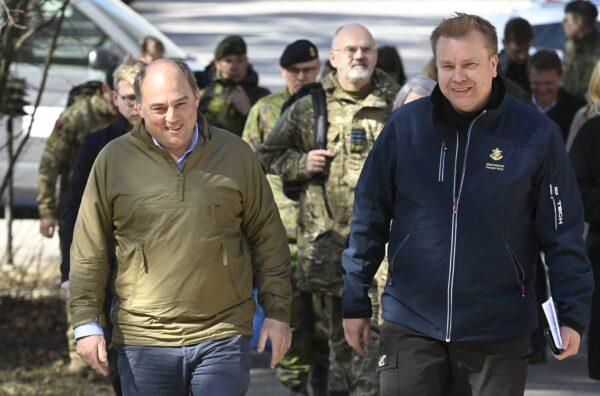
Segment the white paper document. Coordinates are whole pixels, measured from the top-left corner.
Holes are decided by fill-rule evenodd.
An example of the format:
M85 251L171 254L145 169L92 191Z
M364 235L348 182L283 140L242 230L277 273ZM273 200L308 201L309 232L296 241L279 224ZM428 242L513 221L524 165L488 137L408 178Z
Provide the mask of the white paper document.
M547 301L542 304L542 307L549 325L550 329L555 345L560 349L562 349L562 341L559 324L555 307L552 297L550 297Z

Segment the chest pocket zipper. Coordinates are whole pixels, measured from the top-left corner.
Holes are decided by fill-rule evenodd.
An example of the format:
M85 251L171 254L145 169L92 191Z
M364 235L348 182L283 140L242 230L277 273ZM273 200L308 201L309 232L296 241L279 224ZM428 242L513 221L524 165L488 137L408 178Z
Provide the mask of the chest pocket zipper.
M448 148L446 140L444 139L441 144L438 171L438 182L443 182L444 180L445 167L446 153Z

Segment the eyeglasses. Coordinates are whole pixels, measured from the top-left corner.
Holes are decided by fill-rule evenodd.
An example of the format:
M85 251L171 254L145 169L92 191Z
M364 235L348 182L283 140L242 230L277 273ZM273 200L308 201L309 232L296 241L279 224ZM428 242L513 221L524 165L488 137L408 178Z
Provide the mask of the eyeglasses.
M317 69L317 67L309 67L301 68L293 67L289 67L285 69L290 73L294 75L298 75L302 73L306 75L314 73Z
M373 47L369 46L359 47L353 46L349 46L342 49L333 49L333 51L338 51L342 52L346 55L351 58L353 58L359 50L360 50L363 55L368 56L373 54L375 50Z
M130 104L134 103L136 99L136 98L135 94L123 96L119 94L119 93L115 91L117 95L118 96L124 101L129 103Z

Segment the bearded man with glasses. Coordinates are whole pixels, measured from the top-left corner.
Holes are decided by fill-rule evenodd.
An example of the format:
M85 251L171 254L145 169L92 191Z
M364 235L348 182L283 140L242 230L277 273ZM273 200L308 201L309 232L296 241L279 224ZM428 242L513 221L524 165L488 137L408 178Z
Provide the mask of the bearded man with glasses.
M359 354L354 354L344 339L340 293L342 284L341 256L348 233L351 218L354 188L366 157L392 111L394 99L399 87L386 73L375 69L377 58L376 45L370 32L358 23L340 27L333 37L329 60L336 70L323 79L322 84L326 98L328 126L325 149L315 147L314 116L312 95L308 95L295 102L285 111L259 150L260 159L267 171L277 174L285 181L297 181L304 182L300 196L298 222L298 271L296 284L299 289L312 295L312 307L317 320L322 320L327 324L329 335L328 393L332 395L344 394L377 395L379 386L375 373L377 353L377 309L373 313L372 328L375 341ZM371 287L371 295L376 302L376 287Z

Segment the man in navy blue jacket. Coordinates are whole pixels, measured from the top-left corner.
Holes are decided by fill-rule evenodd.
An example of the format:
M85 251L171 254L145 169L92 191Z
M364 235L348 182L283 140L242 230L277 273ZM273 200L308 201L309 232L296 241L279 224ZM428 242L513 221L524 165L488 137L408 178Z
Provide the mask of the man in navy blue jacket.
M432 95L400 108L391 117L368 157L356 189L354 211L349 240L341 262L344 270L342 300L346 341L361 354L369 340L370 301L367 291L385 253L385 245L388 241L389 274L382 301L384 323L381 330L379 367L381 394L439 395L449 390L461 394L523 395L525 385L530 332L537 325L536 300L532 285L538 251L543 250L550 272L551 291L557 306L564 351L556 357L561 360L578 352L581 335L589 324L592 276L583 241L583 209L577 185L557 124L507 93L497 73L497 35L489 21L473 15L459 14L440 23L430 38L438 70L438 85Z
M122 64L115 69L112 78L112 100L118 110L117 119L104 128L87 135L78 152L73 167L73 174L70 180L60 225L62 231L61 246L62 259L61 266L61 287L67 298L70 297L69 273L70 269L70 251L75 223L85 187L94 162L101 150L111 141L130 131L133 123L140 119L134 106L135 100L133 85L137 73L144 67L140 61L130 61ZM115 351L111 349L109 353L109 372L115 395L122 395L121 387L116 365L117 356ZM110 307L112 302L112 291L107 289L104 309L106 313L105 317L109 318ZM109 345L112 332L110 323L107 323L107 329L105 333L106 344ZM73 339L72 329L69 323L69 332L67 337ZM110 260L114 265L114 252L110 251Z

